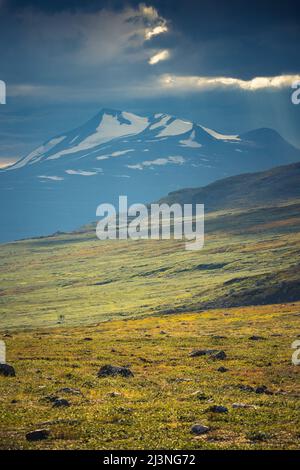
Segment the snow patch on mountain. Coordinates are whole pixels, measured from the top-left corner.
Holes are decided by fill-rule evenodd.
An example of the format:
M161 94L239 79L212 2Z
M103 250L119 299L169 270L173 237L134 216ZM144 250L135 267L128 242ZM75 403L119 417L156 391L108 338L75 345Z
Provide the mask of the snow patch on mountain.
M48 158L48 160L57 159L66 154L75 153L89 149L114 139L130 135L135 135L141 133L149 124L149 119L126 112L121 113L122 121L118 116L104 113L100 122L95 131L76 145L64 150L58 152Z
M110 153L112 154L107 154L100 156L96 157L97 160L103 160L107 159L111 157L116 157L124 155L130 152L134 152L134 149L126 149L128 150L117 151Z
M37 177L41 179L46 179L54 181L61 181L65 179L63 177L55 176L41 175Z
M41 159L44 154L53 148L63 140L65 139L65 136L54 138L44 144L40 146L24 158L19 161L11 166L4 169L7 171L8 170L12 170L20 168L28 164L32 164L37 162Z
M173 164L182 165L185 161L185 159L181 156L170 156L166 158L159 158L152 160L147 160L137 164L129 165L125 165L130 169L142 170L147 167L151 169L151 167L156 166L163 166L169 164Z
M196 141L195 140L195 131L192 131L192 132L188 138L184 140L180 140L179 142L181 146L183 146L193 148L197 148L202 147L202 144L201 144Z
M190 122L184 121L179 119L175 119L162 130L159 132L158 137L165 137L174 136L178 135L183 134L192 130L193 124Z
M218 140L222 140L226 141L230 140L235 141L239 141L241 140L238 135L224 135L217 132L211 129L207 128L203 126L200 126L202 129L213 137Z
M163 116L161 120L153 124L148 128L151 130L153 130L160 127L165 127L167 124L169 120L170 122L171 116L167 115L155 115L155 118Z
M90 171L80 170L76 170L68 169L70 170L66 170L65 172L70 175L74 175L89 176L97 175L98 171Z

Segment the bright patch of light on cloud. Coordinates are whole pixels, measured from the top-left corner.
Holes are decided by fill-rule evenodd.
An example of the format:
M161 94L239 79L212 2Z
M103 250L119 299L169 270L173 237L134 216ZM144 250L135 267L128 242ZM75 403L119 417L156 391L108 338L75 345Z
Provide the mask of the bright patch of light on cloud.
M166 60L168 59L170 55L168 50L163 50L153 56L149 59L149 64L152 65L156 64L161 61Z
M148 22L148 26L145 30L144 36L145 40L149 40L153 37L159 35L168 31L168 28L166 20L163 17L159 16L158 12L153 6L147 6L144 4L139 5L139 9L141 16L145 18Z
M164 33L168 31L168 27L164 24L165 25L161 25L157 26L150 30L147 30L145 33L145 38L146 40L150 40L153 36L156 36L160 34Z
M157 11L154 7L145 5L146 4L140 4L139 6L139 10L143 16L149 20L154 20L158 18L159 16Z
M161 84L166 88L173 89L179 89L192 90L213 88L220 87L231 87L239 88L244 90L253 91L264 89L278 89L291 86L293 82L300 79L300 75L283 75L268 77L255 77L249 80L245 80L237 78L227 77L212 77L190 76L183 76L163 75L160 80Z

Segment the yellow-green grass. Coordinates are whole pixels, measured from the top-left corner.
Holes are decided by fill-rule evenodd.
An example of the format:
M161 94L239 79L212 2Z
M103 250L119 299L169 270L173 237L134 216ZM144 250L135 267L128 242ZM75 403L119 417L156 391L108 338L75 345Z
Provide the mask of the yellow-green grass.
M96 238L94 227L87 227L79 232L7 244L0 247L1 288L0 293L0 330L37 328L56 326L59 315L65 315L65 324L71 327L125 317L130 318L174 312L191 312L207 308L281 302L287 300L300 300L299 277L300 241L300 204L296 201L285 205L241 211L231 211L208 214L206 218L204 249L199 251L186 251L183 241L170 240L110 241L101 242Z
M290 304L224 309L173 315L153 316L146 318L115 320L88 326L68 328L60 327L27 331L13 331L6 338L8 362L15 367L16 377L0 377L0 449L298 449L300 444L300 366L292 365L291 359L292 353L291 344L300 334L300 302ZM135 375L131 378L97 378L97 371L104 364L129 366ZM190 352L197 348L224 350L228 357L224 360L214 360L208 357L189 357ZM45 427L51 432L48 440L31 443L25 440L26 432ZM57 395L70 401L71 407L56 409L43 399L50 395ZM211 429L206 435L196 437L190 433L191 426L197 423L208 425ZM264 385L274 394L269 395L239 390L241 384L254 387ZM225 405L230 412L222 414L207 412L211 405ZM64 386L81 390L82 396L71 395L58 392ZM232 408L234 402L253 404L256 408ZM265 337L257 342L249 339L253 334ZM222 365L230 370L224 373L216 371ZM199 394L207 396L206 400L199 400Z
M281 206L215 213L207 215L204 250L187 252L182 241L98 241L92 225L78 232L2 245L0 249L0 267L2 278L0 294L0 337L7 343L7 359L16 369L16 377L0 377L0 448L107 449L229 449L233 448L294 449L300 445L299 366L293 365L291 344L300 335L299 270L300 240L299 202L295 201ZM133 378L97 378L98 368L106 364L129 366L135 374ZM190 352L196 348L224 350L228 356L224 361L205 357L189 357ZM50 429L49 440L33 443L26 442L25 433L38 428ZM71 407L57 409L43 399L51 394L70 400ZM204 436L193 436L190 431L192 424L207 424L211 430ZM238 388L242 384L254 387L265 385L273 394L260 394ZM230 412L222 414L207 411L212 405L225 405ZM68 395L58 390L65 387L78 388L83 395ZM232 408L234 402L253 405L253 408ZM257 342L249 339L252 334L265 337ZM59 314L65 316L64 325L58 326ZM221 365L229 369L225 374L217 370ZM275 305L242 306L275 302Z

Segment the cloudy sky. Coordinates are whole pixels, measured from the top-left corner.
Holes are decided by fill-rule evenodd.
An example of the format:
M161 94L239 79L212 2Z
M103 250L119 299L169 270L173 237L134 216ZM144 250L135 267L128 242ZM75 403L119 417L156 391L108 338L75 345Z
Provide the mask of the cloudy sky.
M0 166L4 165L21 157L48 138L80 125L104 106L144 114L164 112L195 121L224 133L241 133L257 127L273 127L293 144L300 147L300 105L291 104L292 83L300 79L299 45L300 41L300 7L298 2L287 0L281 2L262 0L245 1L241 0L155 0L143 3L138 1L104 0L0 0L0 79L7 84L7 103L0 106Z

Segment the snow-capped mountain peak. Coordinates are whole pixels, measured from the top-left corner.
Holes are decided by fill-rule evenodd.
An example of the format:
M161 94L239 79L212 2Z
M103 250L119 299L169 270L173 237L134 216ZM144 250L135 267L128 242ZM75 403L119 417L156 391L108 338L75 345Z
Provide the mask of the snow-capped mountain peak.
M100 114L99 124L94 129L93 125L89 130L89 123L94 124L95 119L88 122L85 131L87 131L87 135L84 134L82 139L82 129L80 134L70 141L68 147L57 152L47 158L51 160L59 158L64 155L71 154L94 148L107 142L122 137L139 134L146 129L149 123L148 118L141 117L128 112L116 112L109 110L103 110Z
M247 145L244 139L236 134L223 134L207 127L167 114L159 113L147 117L128 112L104 108L82 126L71 131L55 137L47 141L15 164L1 171L18 170L25 167L35 167L47 162L66 160L68 166L80 159L86 162L88 173L97 160L108 160L112 157L134 158L135 154L139 159L142 151L153 152L154 159L180 153L185 153L182 157L186 159L186 152L192 152L192 157L197 159L196 165L201 165L201 161L210 160L210 165L214 167L220 153L220 145L224 145L222 149L223 156L234 150L240 153L247 152ZM142 163L139 161L130 166L134 168ZM262 131L268 141L270 134ZM196 155L201 147L202 151L201 157ZM74 174L78 174L78 168L73 168ZM237 146L233 149L233 144Z
M2 239L8 239L74 228L95 218L95 209L100 202L114 202L117 195L126 194L131 201L147 202L157 200L167 193L184 187L203 186L218 179L241 173L265 170L273 166L290 163L300 160L300 151L291 146L275 132L268 129L259 129L240 135L233 133L221 133L204 126L167 114L158 113L148 116L141 116L129 112L104 109L80 127L50 139L12 166L0 171L1 182L0 186L3 222L6 231ZM12 214L22 214L12 220Z

